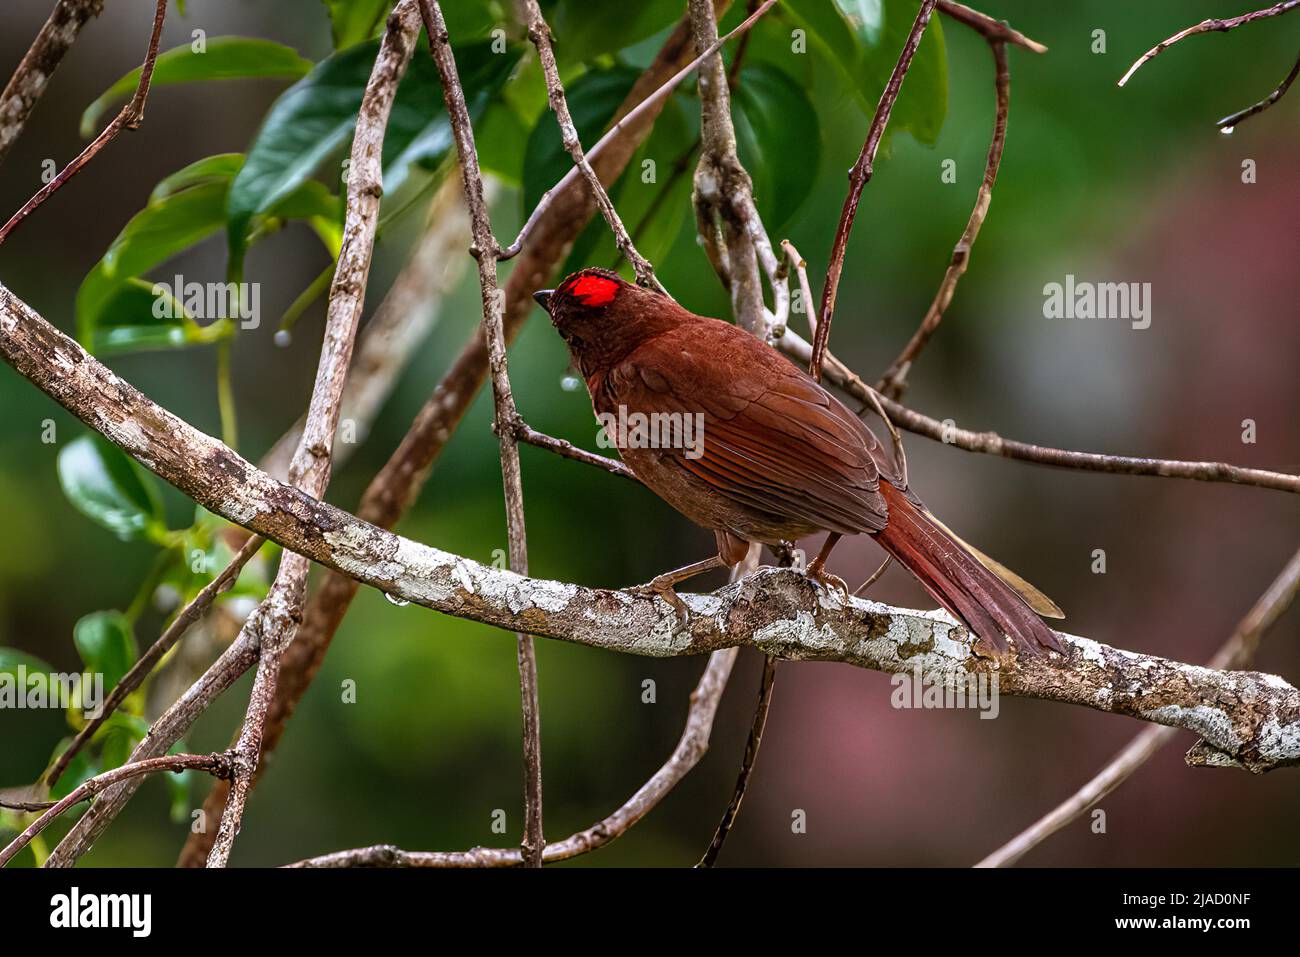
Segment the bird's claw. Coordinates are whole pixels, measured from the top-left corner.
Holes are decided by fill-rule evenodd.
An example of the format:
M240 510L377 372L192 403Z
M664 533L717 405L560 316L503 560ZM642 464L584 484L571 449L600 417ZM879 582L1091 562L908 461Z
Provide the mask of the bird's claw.
M660 597L674 609L680 626L684 627L688 626L690 614L687 605L676 593L670 580L657 578L645 584L628 589L633 593L643 595L647 597Z
M843 579L825 570L824 566L814 562L806 571L807 576L823 586L838 592L842 603L847 604L850 597L850 591Z

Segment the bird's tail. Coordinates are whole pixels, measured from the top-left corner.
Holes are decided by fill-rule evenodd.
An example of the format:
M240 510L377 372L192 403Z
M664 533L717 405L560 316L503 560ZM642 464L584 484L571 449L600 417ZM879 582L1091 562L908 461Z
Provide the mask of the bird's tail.
M1061 618L1059 608L1020 577L975 551L927 512L885 482L880 483L888 504L888 525L874 536L882 547L920 580L930 594L975 634L999 651L1005 650L1007 637L1035 655L1045 649L1064 651L1052 630L1040 619L1039 612Z

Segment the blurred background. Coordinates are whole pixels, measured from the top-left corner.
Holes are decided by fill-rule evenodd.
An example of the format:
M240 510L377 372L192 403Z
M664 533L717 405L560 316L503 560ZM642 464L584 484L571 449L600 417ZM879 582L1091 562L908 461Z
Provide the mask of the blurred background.
M1300 471L1298 93L1224 137L1213 121L1267 95L1295 62L1300 16L1192 38L1146 65L1124 90L1114 83L1140 53L1185 25L1259 6L1234 0L985 1L980 7L1050 47L1042 57L1012 47L1010 133L990 213L942 329L911 375L908 403L936 418L1044 445ZM268 866L371 842L438 851L517 843L522 824L519 702L513 636L362 591L248 807L233 863ZM970 865L1074 792L1143 726L1130 718L1008 697L994 722L969 711L893 710L888 676L833 664L783 663L763 748L726 865ZM1200 663L1214 653L1300 543L1300 506L1293 495L1250 487L1056 470L966 452L905 435L913 485L945 523L1043 588L1066 609L1065 630L1129 649ZM900 133L865 191L840 292L833 348L868 379L886 368L923 316L969 213L984 165L993 114L992 60L984 40L959 24L944 21L950 108L933 147ZM130 604L155 558L151 545L122 542L71 507L58 486L56 453L85 429L7 368L0 372L0 641L67 671L80 669L71 631L81 616ZM155 89L142 130L121 136L0 248L0 280L64 331L72 331L76 288L160 179L204 155L245 150L284 82L260 80ZM676 743L703 659L649 660L539 640L546 835L555 841L611 812L657 769ZM1300 773L1188 769L1181 756L1195 738L1185 733L1105 801L1105 834L1078 820L1024 859L1034 865L1284 865L1300 856ZM708 554L713 539L633 484L528 447L522 452L532 574L592 585L623 587ZM42 162L76 156L80 111L141 58L153 2L117 0L84 30L2 167L0 209L15 210L41 185ZM754 705L761 656L743 651L723 702L707 757L642 824L577 865L691 865L706 846L732 788ZM485 391L449 445L399 532L483 562L506 547L499 464ZM233 355L242 454L256 461L306 407L318 352L324 305L318 303L296 325L289 347L273 345L274 320L239 335ZM805 89L822 117L809 199L771 235L797 244L819 289L850 166L860 149L868 119L813 56ZM468 270L362 445L332 480L327 500L351 510L479 319L477 288ZM594 449L596 428L584 390L565 389L565 349L539 309L510 350L515 399L532 426ZM189 0L186 16L170 15L162 47L188 43L193 29L274 39L316 61L331 52L330 28L319 0ZM213 349L115 356L113 369L198 428L219 433ZM163 782L151 779L84 860L87 865L172 865L187 832ZM1085 280L1152 283L1152 325L1043 318L1043 286L1069 275ZM258 245L247 262L267 316L277 317L328 262L320 244L299 224ZM34 781L67 730L62 712L0 711L0 788ZM681 226L656 268L669 290L694 311L728 317L730 304L696 244L682 189ZM50 11L52 0L9 0L0 31L0 71L7 77ZM248 702L246 676L186 736L190 751L225 748ZM373 310L405 259L422 217L415 213L381 236L368 296ZM1300 682L1299 611L1291 609L1264 640L1256 666ZM216 236L157 273L215 282L224 276L225 244ZM831 567L854 587L878 565L881 552L866 538L841 543ZM933 603L905 573L892 567L870 592L878 600L925 609ZM498 237L512 237L521 217L521 192L507 183L493 212ZM194 633L172 675L210 660L215 635ZM170 489L165 502L173 528L190 523L194 509ZM149 610L137 622L137 641L151 643L165 619ZM625 60L640 67L657 47L658 33ZM56 421L58 443L41 443L42 420ZM508 834L492 833L493 810L505 810ZM807 833L791 833L794 811L806 811ZM1257 183L1242 183L1245 159L1256 162ZM1106 573L1093 573L1093 550L1106 551ZM945 159L955 160L956 183L940 180ZM1256 442L1242 443L1244 419L1256 422ZM346 680L356 681L356 703L340 701ZM655 704L642 703L645 680L655 681Z

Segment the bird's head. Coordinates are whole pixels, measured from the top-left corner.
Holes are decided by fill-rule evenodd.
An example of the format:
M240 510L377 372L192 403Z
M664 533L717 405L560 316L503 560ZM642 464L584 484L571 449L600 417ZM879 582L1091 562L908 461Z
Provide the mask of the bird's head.
M575 360L587 375L620 359L648 337L680 321L685 312L668 296L629 283L611 270L590 266L571 274L556 289L535 291L534 298L549 314L554 325L569 346Z

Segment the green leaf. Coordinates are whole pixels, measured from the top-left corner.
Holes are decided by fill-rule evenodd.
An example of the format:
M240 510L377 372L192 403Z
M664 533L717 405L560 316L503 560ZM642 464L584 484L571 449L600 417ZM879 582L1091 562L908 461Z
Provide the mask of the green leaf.
M798 24L805 28L850 86L863 113L872 117L916 16L916 2L898 0L787 0L782 5ZM933 16L924 33L891 114L887 135L906 129L921 143L934 144L947 111L947 72L946 51L939 17Z
M219 231L225 221L225 199L228 183L214 179L169 194L157 202L152 202L131 219L81 285L76 302L78 337L86 347L93 346L92 334L111 297L121 294L120 284L139 275Z
M179 253L221 231L226 222L226 201L230 185L242 167L242 154L220 154L199 160L163 179L153 190L148 205L130 220L80 286L76 304L78 339L93 353L178 348L215 342L230 333L229 323L199 326L174 297L170 282L156 285L138 277ZM332 257L336 257L341 241L342 201L318 182L301 183L260 216L249 222L250 232L259 229L267 219L303 219L316 231Z
M388 12L393 5L393 0L323 0L330 16L334 49L342 50L373 38L378 34Z
M568 86L566 93L569 107L579 139L585 149L590 149L598 139L631 89L639 74L635 70L620 67L586 73ZM525 216L536 206L545 192L553 187L572 165L572 159L564 148L558 123L548 110L537 118L525 150L523 170L523 205Z
M313 70L282 94L271 107L246 156L245 163L231 185L226 207L228 241L232 263L241 260L249 225L255 215L267 211L313 175L326 158L341 148L351 135L364 88L377 53L378 43L368 41L323 59Z
M147 734L149 729L148 723L138 716L118 711L110 715L93 736L92 741L100 746L100 765L105 772L122 766L127 762L135 748ZM105 680L105 689L110 687Z
M189 816L193 801L193 790L196 779L200 776L198 772L188 769L179 773L167 773L162 775L166 783L170 799L169 816L173 823L184 823ZM183 739L178 741L167 753L170 755L185 753L189 748Z
M820 161L821 137L817 114L802 85L774 66L761 64L743 69L734 96L738 153L742 162L753 174L756 204L769 229L779 230L789 222L810 193Z
M0 646L0 674L16 676L20 667L24 668L27 673L51 673L53 669L45 662L40 659L14 648Z
M349 140L378 48L377 40L354 46L328 57L274 102L246 157L245 164L231 185L227 206L227 228L232 264L242 260L248 227L254 216L269 210L311 176ZM385 192L394 192L401 184L412 161L430 167L441 161L451 143L436 69L426 50L417 50L396 96L384 143ZM491 42L471 44L457 51L458 66L472 118L476 119L518 60L518 49L494 54Z
M65 495L83 513L124 540L160 539L166 534L162 506L150 476L123 452L97 434L80 437L68 443L58 454L58 476Z
M137 648L130 621L119 611L102 611L83 616L74 627L74 641L87 671L103 675L103 687L106 692L117 684L134 663L138 655Z
M193 344L208 334L191 321L186 322L184 306L172 297L169 288L161 284L156 285L136 278L117 284L104 302L95 322L89 329L89 352L101 356L127 352L180 348ZM168 305L173 318L157 315L156 307L161 303Z
M149 203L160 202L183 190L196 186L212 183L230 183L243 165L244 158L242 153L224 153L207 157L194 162L159 181L150 195Z
M50 789L49 799L57 801L65 797L98 772L98 765L82 750L74 756L68 766ZM60 755L64 753L74 740L70 737L62 740L56 747L47 767L51 767Z
M594 4L588 0L562 0L549 19L555 39L556 54L566 63L586 63L599 55L615 53L655 34L681 19L687 5L680 0L639 0L633 3L602 2Z
M207 40L205 52L198 53L188 44L161 53L157 59L150 88L177 84L211 80L250 78L300 78L311 69L311 62L303 58L292 48L266 40L231 36L219 36ZM112 106L128 99L135 93L141 74L138 67L120 79L84 111L80 125L81 136L88 138L94 134L103 113Z

